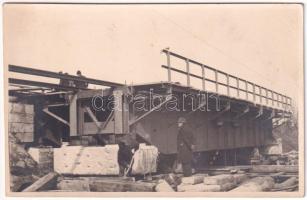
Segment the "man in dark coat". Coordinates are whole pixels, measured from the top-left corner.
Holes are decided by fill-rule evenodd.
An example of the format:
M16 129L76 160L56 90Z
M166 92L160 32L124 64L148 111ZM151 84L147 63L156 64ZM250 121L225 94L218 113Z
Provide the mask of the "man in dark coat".
M193 133L191 129L186 123L186 119L182 117L181 116L178 120L178 126L177 145L177 158L178 162L182 165L182 169L184 174L184 176L191 176L192 174L192 169L193 155L194 145L195 143Z

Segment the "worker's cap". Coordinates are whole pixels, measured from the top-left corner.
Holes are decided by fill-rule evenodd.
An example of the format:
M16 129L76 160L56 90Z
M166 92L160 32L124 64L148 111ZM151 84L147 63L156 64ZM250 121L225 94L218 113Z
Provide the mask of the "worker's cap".
M178 122L179 123L186 123L186 119L183 117L179 117Z

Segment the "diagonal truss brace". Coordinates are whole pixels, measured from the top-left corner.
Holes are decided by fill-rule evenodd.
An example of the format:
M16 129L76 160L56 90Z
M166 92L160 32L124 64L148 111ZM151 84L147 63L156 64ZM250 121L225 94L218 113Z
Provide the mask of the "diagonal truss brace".
M246 106L244 110L242 110L244 111L240 113L234 117L234 119L238 119L243 116L250 111L250 110L249 106Z
M70 123L65 120L57 115L49 111L48 108L44 108L43 111L44 112L50 116L67 125L68 126L70 126Z
M134 124L142 119L156 110L162 107L165 103L169 102L172 98L172 94L170 94L166 96L164 101L162 102L158 105L154 107L150 110L139 117L133 120L129 121L129 126L133 125Z

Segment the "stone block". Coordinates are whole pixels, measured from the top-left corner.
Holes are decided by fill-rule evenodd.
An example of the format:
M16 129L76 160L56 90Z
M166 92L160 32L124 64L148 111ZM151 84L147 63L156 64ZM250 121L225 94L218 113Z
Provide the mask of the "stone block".
M9 103L9 112L12 113L21 113L34 114L34 106L29 104L15 103Z
M118 154L119 149L118 145L107 145L103 147L93 146L84 147L86 146L64 146L60 148L54 148L54 170L60 174L81 175L119 175Z
M9 123L15 122L20 123L26 123L30 124L32 123L33 125L34 121L34 116L33 114L19 113L9 113Z
M12 135L14 135L18 141L18 142L23 143L29 143L34 141L34 133L32 132L23 132L21 133L12 133Z
M9 132L14 133L25 133L34 132L34 124L32 123L9 123Z

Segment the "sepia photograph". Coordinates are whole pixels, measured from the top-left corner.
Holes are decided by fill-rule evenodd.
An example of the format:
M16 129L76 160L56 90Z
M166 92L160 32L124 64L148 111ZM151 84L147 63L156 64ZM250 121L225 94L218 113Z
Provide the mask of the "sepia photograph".
M3 12L4 130L5 135L6 183L6 196L84 197L127 196L211 197L302 197L304 193L304 75L304 5L299 3L254 3L135 4L20 3L4 3L2 7Z

